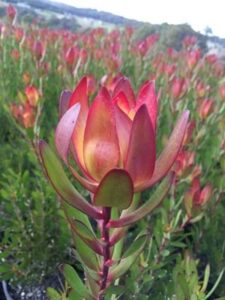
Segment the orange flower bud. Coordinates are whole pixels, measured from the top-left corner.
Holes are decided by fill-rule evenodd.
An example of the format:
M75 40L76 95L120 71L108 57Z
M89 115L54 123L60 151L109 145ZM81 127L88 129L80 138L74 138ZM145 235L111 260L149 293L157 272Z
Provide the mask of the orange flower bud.
M25 93L27 97L28 101L30 105L35 107L37 105L39 98L39 93L36 87L32 86L27 86L25 90Z

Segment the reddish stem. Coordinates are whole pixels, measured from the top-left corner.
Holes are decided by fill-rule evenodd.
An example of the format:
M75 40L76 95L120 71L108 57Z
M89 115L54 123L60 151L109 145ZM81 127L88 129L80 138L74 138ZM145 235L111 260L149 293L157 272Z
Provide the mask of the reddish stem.
M104 207L102 212L103 214L103 219L101 231L101 238L104 243L103 250L103 261L101 273L100 286L100 290L98 300L104 300L104 291L106 287L107 283L108 275L109 271L110 251L110 246L109 229L107 226L111 216L111 208L107 207Z

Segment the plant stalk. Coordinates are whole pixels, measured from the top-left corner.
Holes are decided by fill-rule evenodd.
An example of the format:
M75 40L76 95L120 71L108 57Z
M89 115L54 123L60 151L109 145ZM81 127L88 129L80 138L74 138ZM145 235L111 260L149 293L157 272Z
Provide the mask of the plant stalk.
M111 208L107 207L104 207L103 210L103 220L101 230L101 238L104 243L103 250L103 260L101 272L101 278L99 283L100 287L100 290L98 300L104 300L104 291L107 285L107 282L109 270L110 254L110 244L109 229L107 226L111 216Z

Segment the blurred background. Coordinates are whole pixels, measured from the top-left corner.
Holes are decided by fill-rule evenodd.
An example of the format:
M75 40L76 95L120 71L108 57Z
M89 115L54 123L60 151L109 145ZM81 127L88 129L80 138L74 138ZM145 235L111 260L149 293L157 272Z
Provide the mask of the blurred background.
M63 277L62 264L68 263L74 267L80 276L84 276L67 222L58 197L45 178L36 155L36 142L39 137L46 140L54 149L54 131L59 119L58 104L62 90L73 90L83 76L87 76L90 104L102 84L112 94L122 75L128 76L136 96L141 85L147 80L154 80L159 97L159 110L157 136L157 157L166 144L178 117L186 109L190 110L190 120L182 149L174 166L176 179L164 202L152 215L145 218L129 231L125 240L125 246L129 245L141 230L148 228L150 235L149 243L143 253L122 279L117 299L156 300L172 299L177 300L225 300L225 294L225 204L225 24L224 20L225 2L221 0L207 1L161 1L121 1L87 1L0 0L0 282L0 300L8 300L10 296L15 300L79 300L71 296L71 287ZM89 200L89 194L67 173L78 191ZM142 202L147 201L152 194L151 189L144 192Z

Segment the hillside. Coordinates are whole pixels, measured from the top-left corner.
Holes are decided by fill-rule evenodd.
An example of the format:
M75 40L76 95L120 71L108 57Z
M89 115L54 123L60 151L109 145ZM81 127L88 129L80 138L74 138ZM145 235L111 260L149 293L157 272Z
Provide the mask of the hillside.
M60 3L57 3L53 1L43 0L22 0L24 1L18 0L5 0L4 2L8 3L12 3L18 6L22 9L37 9L41 10L48 11L58 14L63 14L69 16L73 16L98 20L112 24L123 26L140 26L142 23L135 20L128 19L121 16L119 16L106 12L99 11L95 9L88 9L78 8L68 5Z
M72 7L72 6L47 0L4 0L5 5L11 3L16 6L19 13L19 22L26 23L30 23L34 21L38 21L39 25L45 27L45 26L58 29L66 29L74 31L79 30L86 30L86 29L100 26L111 29L115 27L121 27L128 26L136 28L136 38L141 39L150 34L156 33L160 35L160 41L163 46L168 47L172 47L179 50L181 47L181 42L184 36L189 35L196 36L198 40L199 45L204 51L208 51L209 47L215 49L221 49L219 51L225 47L225 40L215 36L202 34L193 30L190 25L187 24L173 25L165 23L160 25L156 25L148 23L141 22L112 14L107 12L99 11L95 9L88 9ZM5 11L4 5L0 9L0 16L4 16Z

